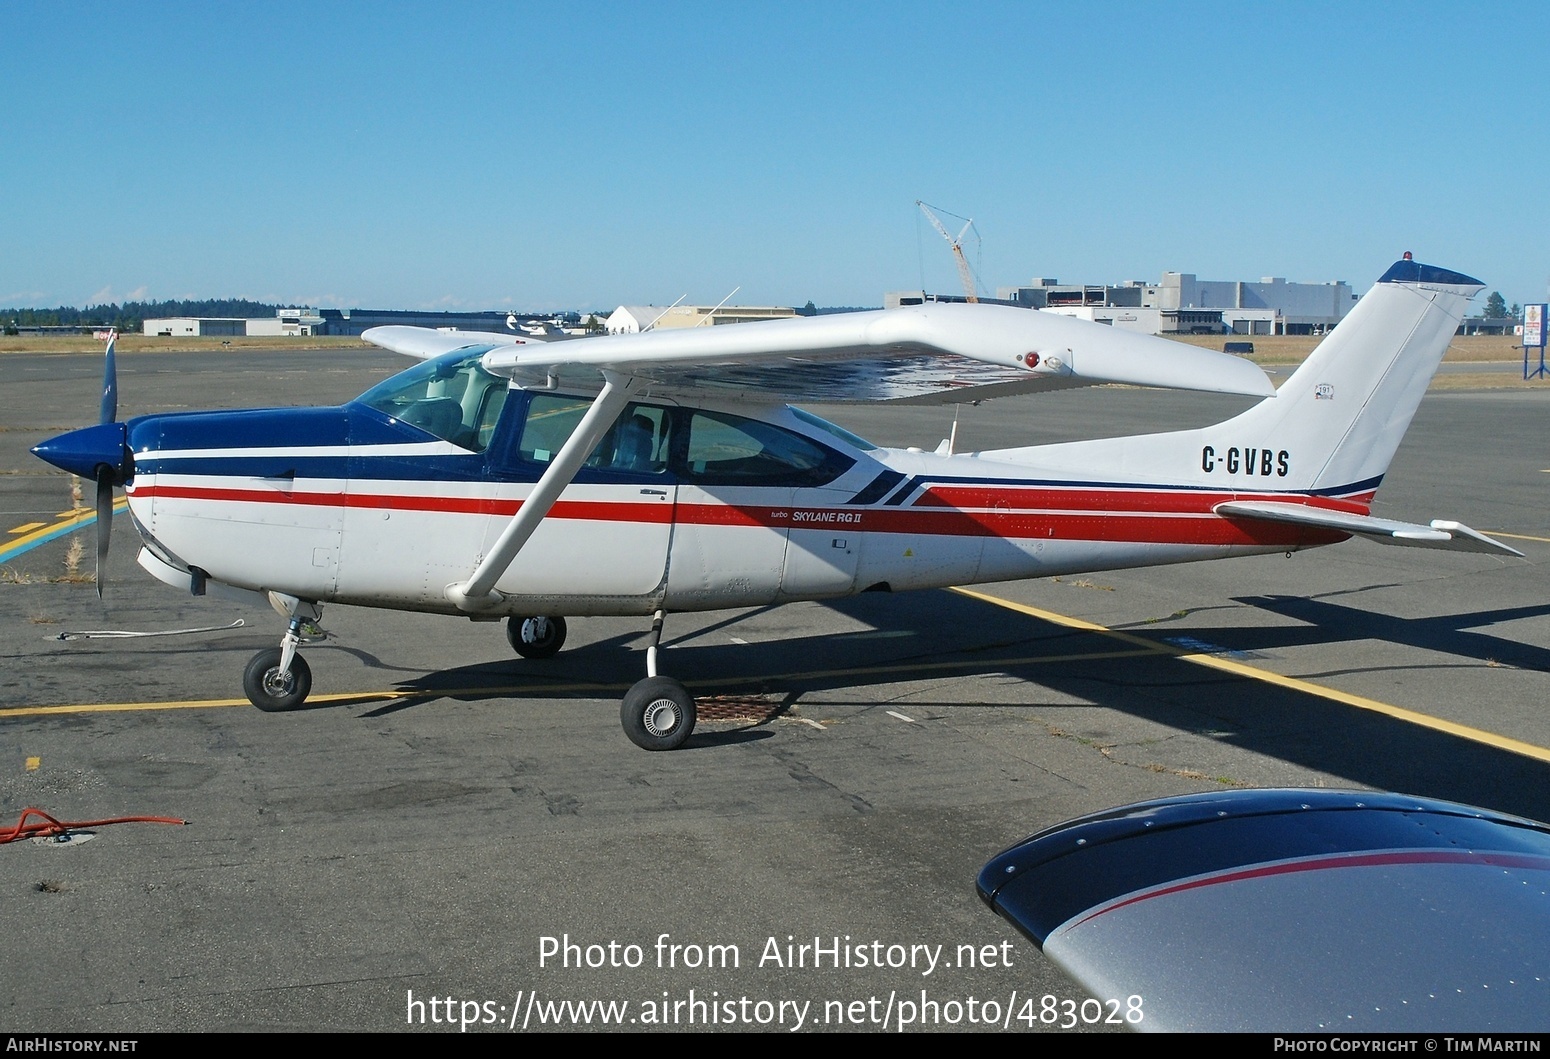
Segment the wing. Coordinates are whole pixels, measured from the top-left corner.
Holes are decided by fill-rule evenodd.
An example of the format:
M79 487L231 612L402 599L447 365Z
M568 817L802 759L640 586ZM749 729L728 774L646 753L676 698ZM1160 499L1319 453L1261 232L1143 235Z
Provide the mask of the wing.
M529 343L543 343L550 339L524 333L520 336L510 333L431 329L404 325L389 325L367 329L361 336L365 340L388 350L422 359L428 359L458 350L481 346L490 349L501 347L518 348Z
M1543 1031L1550 999L1550 826L1475 808L1389 793L1319 790L1255 790L1204 794L1143 803L1081 818L1042 832L990 860L979 876L979 894L1100 1000L1116 999L1134 1029L1177 1030L1394 1032L1399 1031Z
M1266 375L1249 361L1196 347L1034 310L983 304L935 304L897 309L600 337L536 347L509 343L492 348L483 359L487 370L510 376L520 385L544 385L554 379L585 387L600 385L603 371L644 379L657 396L710 396L767 403L789 401L959 403L997 396L1110 382L1261 396L1275 393ZM365 338L386 345L378 330L367 331Z
M1214 511L1223 515L1338 530L1382 543L1401 546L1435 548L1522 557L1523 553L1455 521L1434 520L1427 526L1292 503L1265 501L1229 501L1215 506Z

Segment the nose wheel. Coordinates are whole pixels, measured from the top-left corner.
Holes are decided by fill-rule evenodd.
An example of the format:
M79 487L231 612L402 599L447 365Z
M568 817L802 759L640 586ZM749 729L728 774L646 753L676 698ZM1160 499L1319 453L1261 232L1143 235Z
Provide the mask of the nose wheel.
M317 604L271 593L271 604L288 616L287 630L279 646L262 650L251 659L244 672L243 685L246 696L253 705L266 712L282 712L292 710L304 703L311 689L312 677L309 666L299 653L298 648L308 638L321 638L325 635L316 624L322 610Z
M299 654L292 658L288 669L281 669L283 649L275 647L258 652L248 664L243 675L243 688L250 702L264 712L282 712L294 709L304 702L311 690L312 678L309 666Z

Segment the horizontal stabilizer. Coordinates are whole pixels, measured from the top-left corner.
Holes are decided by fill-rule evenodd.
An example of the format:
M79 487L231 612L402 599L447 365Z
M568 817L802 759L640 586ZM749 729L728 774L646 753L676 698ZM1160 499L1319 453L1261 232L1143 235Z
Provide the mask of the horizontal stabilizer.
M1510 555L1521 557L1522 553L1458 522L1439 520L1423 525L1293 503L1262 501L1229 501L1216 506L1213 510L1220 515L1249 518L1336 530L1367 538L1384 544Z

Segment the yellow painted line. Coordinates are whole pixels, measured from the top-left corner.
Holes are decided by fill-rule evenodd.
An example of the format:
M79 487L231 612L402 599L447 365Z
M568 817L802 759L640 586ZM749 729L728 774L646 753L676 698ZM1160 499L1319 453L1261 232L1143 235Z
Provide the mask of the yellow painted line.
M96 518L96 511L85 507L67 512L60 512L55 523L33 523L40 528L26 536L21 536L11 544L26 544L36 536L41 536L69 526L78 526L82 523L87 523ZM129 507L129 500L120 496L113 503L113 511L116 515ZM32 526L24 526L19 529L32 530Z
M1549 763L1550 749L1376 700L1339 691L1215 655L1188 652L1181 648L1120 632L1092 623L961 588L953 588L953 592L1068 627L1083 629L1129 643L1150 644L1154 653L1170 655L1184 661L1279 686L1376 713Z
M1021 604L995 596L963 588L952 588L950 591L1066 627L1099 633L1103 635L1142 647L1149 648L1151 653L1183 656L1185 651L1153 640L1110 629L1103 625Z
M1550 543L1550 538L1528 535L1516 534L1493 530L1489 531L1489 535L1504 537L1512 539L1526 540L1539 542Z
M95 512L83 510L77 512L73 512L70 517L48 524L17 539L13 544L18 545L25 545L36 539L64 528L80 525L95 519Z
M1029 656L998 659L979 658L927 663L903 663L880 666L770 674L760 674L686 682L689 687L725 688L729 686L810 680L820 678L867 676L928 671L1008 669L1031 665L1113 660L1158 654L1157 646L1147 643L1143 649ZM308 696L307 705L385 702L419 699L529 695L547 693L624 692L630 684L565 682L559 683L453 688L405 688ZM246 698L17 707L0 709L0 718L8 717L235 707L251 705Z
M25 533L43 527L49 524L38 522L32 522L13 528L7 532L13 534Z
M246 698L157 702L90 704L78 704L0 709L0 717L57 715L86 713L129 712L245 706L253 708ZM401 697L392 692L378 693L366 692L362 693L313 696L306 700L311 703L357 700L366 700Z
M40 528L31 532L8 545L8 549L14 545L24 545L39 537L69 527L82 524L95 519L96 515L94 510L86 509L79 509L62 513L58 521L48 524L39 524ZM121 497L115 501L113 508L115 515L127 509L127 499Z
M813 671L754 675L705 681L688 682L690 686L706 686L724 687L728 685L807 680L818 678L865 676L928 671L1006 669L1029 665L1108 660L1137 657L1156 653L1156 647L1148 644L1144 650L1135 650L1030 656L1002 659L981 658L928 663L919 662Z

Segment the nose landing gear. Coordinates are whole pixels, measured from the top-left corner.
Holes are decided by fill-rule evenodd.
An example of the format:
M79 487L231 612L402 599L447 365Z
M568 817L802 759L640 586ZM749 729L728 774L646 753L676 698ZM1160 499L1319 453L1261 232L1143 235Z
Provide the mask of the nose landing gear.
M263 649L250 660L243 674L244 692L252 704L266 712L285 712L299 707L310 693L312 682L311 669L297 651L304 640L324 635L316 623L321 615L321 605L270 592L270 603L289 619L287 630L279 647Z

